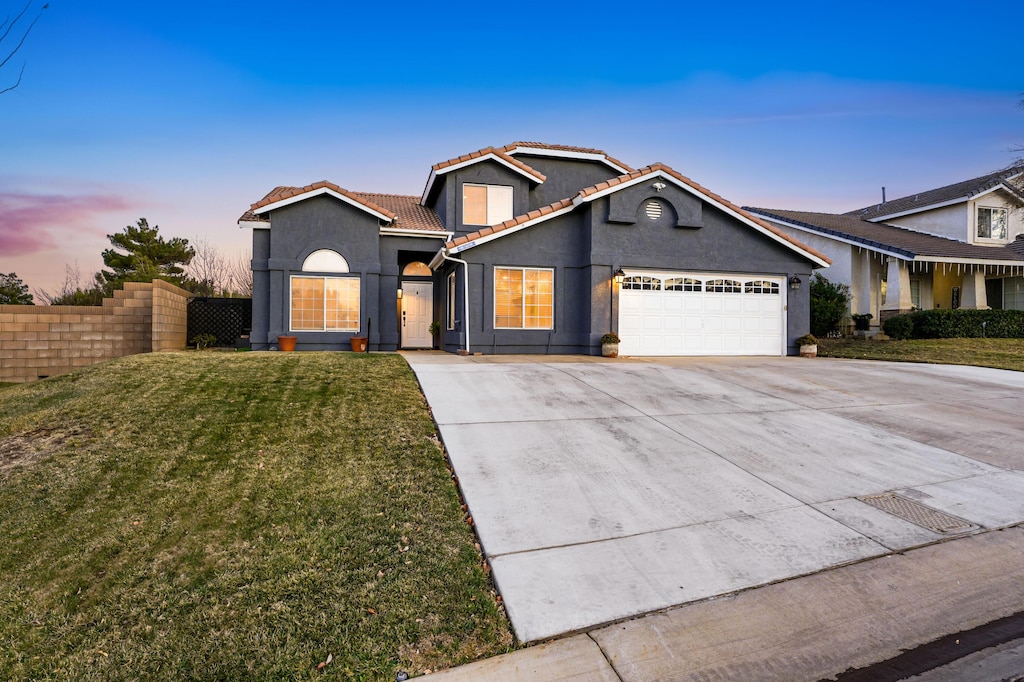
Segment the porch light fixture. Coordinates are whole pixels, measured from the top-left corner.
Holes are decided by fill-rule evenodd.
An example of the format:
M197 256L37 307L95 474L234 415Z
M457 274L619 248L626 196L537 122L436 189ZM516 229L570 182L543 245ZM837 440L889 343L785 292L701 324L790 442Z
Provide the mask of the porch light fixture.
M797 290L800 288L802 281L798 276L794 275L789 280L789 285L792 290Z
M614 273L613 278L615 283L621 285L626 276L626 274L620 266Z
M403 296L403 291L400 287L398 290L397 288L397 298L398 300L402 300Z

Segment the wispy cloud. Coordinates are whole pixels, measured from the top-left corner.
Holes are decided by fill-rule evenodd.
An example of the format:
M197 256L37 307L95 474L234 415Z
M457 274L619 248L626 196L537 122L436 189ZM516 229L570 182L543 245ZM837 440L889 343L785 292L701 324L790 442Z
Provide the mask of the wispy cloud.
M130 208L132 203L120 196L107 194L77 195L47 194L37 194L14 192L0 192L0 249L0 257L23 256L56 248L70 236L69 231L79 231L98 232L92 220L98 215Z

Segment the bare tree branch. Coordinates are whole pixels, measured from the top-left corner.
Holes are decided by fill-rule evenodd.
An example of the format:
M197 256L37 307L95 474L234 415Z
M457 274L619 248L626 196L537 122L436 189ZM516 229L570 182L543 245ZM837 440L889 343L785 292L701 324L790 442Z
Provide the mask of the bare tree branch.
M253 275L251 267L251 252L243 252L238 254L232 263L231 271L233 280L232 285L233 291L245 297L252 297L253 289Z
M43 5L35 17L21 35L17 43L0 62L0 69L6 66L9 61L19 52L32 30L44 11L49 7L48 3ZM0 44L4 43L9 37L17 24L24 16L32 5L34 0L30 0L22 10L13 19L7 18L0 25L0 29L3 29L3 33L0 37ZM16 82L12 85L0 90L0 94L8 92L18 87L21 83L25 68L25 64L23 63Z

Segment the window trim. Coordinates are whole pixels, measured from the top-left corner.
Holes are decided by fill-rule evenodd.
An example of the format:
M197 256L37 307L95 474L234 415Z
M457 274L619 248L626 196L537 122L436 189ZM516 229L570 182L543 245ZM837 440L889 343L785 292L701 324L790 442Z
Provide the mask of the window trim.
M553 331L555 327L555 267L512 266L496 265L492 267L492 322L494 330L539 331ZM497 321L497 270L514 270L521 271L524 275L523 279L524 283L526 271L551 272L551 314L550 325L545 327L529 327L525 326L526 297L523 295L521 315L521 326L515 327L498 326Z
M361 279L358 275L342 276L337 274L327 275L303 274L291 274L289 278L287 315L288 314L288 328L290 333L339 333L358 334L361 328L361 309L362 303L361 299L362 293ZM293 300L293 291L292 282L296 279L320 280L324 290L323 329L294 329ZM357 284L356 309L355 313L356 323L355 328L327 328L327 309L326 280L354 280Z
M1009 235L1009 210L1005 207L975 205L975 228L974 233L976 241L990 243L1007 243ZM1004 217L1003 221L1004 233L1003 237L998 237L984 236L980 235L980 214L982 210L993 212L1002 212ZM991 218L989 224L991 229Z
M462 197L461 216L463 225L481 227L495 225L511 219L515 216L514 196L515 192L514 186L494 184L464 182L462 185ZM491 188L497 188L507 189L509 197L508 217L499 219L495 221L482 223L468 222L466 218L466 187L481 187L486 190L485 197L485 220L490 220L492 211L491 204Z

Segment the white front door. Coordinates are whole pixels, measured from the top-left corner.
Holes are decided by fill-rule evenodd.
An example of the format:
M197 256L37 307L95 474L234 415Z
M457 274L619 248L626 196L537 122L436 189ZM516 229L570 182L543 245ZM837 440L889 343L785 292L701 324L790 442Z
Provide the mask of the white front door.
M402 286L403 294L401 301L401 344L403 348L432 348L434 342L428 328L432 322L433 294L432 282L403 282Z

